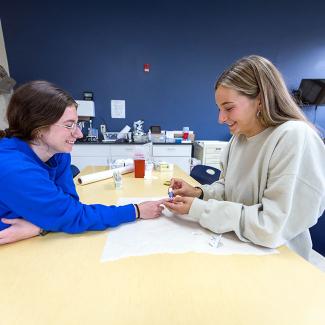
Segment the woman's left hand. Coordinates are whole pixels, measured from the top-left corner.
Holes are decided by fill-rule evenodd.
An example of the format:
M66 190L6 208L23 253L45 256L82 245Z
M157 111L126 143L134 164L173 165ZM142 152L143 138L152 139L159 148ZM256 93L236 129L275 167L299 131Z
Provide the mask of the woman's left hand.
M192 204L194 197L185 197L177 196L172 200L174 201L167 201L167 200L163 203L166 207L167 209L176 214L188 214Z
M10 226L4 230L0 231L0 245L5 244L11 243L36 236L39 235L41 229L33 224L23 219L17 218L13 219L9 219L3 218L1 220L2 223L9 224Z

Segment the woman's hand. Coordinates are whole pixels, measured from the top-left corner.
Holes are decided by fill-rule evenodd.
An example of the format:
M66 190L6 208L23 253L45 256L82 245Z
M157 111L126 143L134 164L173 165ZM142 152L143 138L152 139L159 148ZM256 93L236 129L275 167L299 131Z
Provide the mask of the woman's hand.
M41 229L33 224L23 219L18 218L12 219L1 218L1 222L6 224L11 225L11 226L1 231L0 232L0 245L2 244L6 244L11 243L36 236L40 233Z
M200 197L201 193L202 193L200 189L194 187L189 184L182 179L176 178L172 178L170 187L173 189L173 192L175 196L178 195L188 197Z
M188 214L191 207L192 203L194 199L193 197L184 197L178 196L174 198L173 201L166 201L163 203L166 207L167 209L176 214L180 214L180 215L184 214Z
M163 209L162 203L164 203L164 200L161 200L157 201L148 201L139 203L138 205L140 213L140 218L143 219L150 219L155 218L161 216Z

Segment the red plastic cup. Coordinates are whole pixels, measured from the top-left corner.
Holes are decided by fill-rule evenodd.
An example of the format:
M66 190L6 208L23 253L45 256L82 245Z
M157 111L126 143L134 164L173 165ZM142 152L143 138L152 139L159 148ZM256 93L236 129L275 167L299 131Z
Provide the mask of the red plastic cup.
M145 172L145 160L134 160L134 170L135 178L144 178Z
M183 127L183 134L182 139L186 141L187 139L188 141L189 135L189 127Z
M183 135L183 140L188 140L189 134L188 132L184 132Z

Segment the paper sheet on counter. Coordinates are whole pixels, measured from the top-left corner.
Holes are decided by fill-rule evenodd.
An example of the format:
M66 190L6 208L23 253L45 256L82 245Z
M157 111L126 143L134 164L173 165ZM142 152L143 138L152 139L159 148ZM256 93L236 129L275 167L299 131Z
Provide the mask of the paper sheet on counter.
M122 225L109 231L101 259L102 262L108 261L112 261L133 256L140 256L165 253L184 253L189 252L206 253L218 255L243 254L254 255L262 255L278 253L277 250L262 247L240 241L234 233L228 233L221 236L201 227L198 223L185 220L173 215L167 210L162 217L156 219L144 220ZM162 198L120 198L117 205L122 205L131 203L138 203L145 200L157 200Z

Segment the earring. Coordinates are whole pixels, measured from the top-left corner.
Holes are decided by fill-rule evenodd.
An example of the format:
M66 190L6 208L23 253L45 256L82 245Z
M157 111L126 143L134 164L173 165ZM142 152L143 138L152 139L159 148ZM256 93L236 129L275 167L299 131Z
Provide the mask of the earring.
M35 135L35 140L41 141L39 140L41 140L43 135L41 131L39 130L38 130Z
M261 112L262 111L258 110L256 116L258 119L260 116Z

